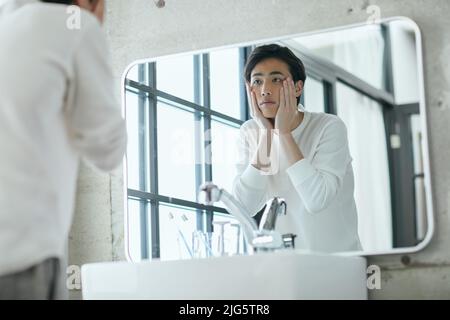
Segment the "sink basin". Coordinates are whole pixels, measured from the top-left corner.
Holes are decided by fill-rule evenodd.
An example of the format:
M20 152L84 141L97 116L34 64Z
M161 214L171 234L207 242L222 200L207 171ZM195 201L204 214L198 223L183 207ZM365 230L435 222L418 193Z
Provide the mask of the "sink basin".
M147 299L170 300L263 300L316 299L367 299L367 286L366 259L361 257L327 254L315 254L290 250L251 255L168 261L155 260L136 263L126 262L113 262L86 264L82 266L82 287L83 299Z

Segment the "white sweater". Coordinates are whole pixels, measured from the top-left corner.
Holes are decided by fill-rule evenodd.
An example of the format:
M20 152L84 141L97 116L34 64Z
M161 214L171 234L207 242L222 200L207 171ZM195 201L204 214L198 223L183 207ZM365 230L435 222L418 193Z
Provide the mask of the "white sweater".
M357 227L357 214L354 196L354 182L345 124L336 116L323 113L313 113L305 111L303 120L299 126L291 132L305 158L288 167L286 157L280 151L278 172L268 175L263 173L251 165L250 161L257 148L259 132L258 126L253 119L244 123L240 128L239 154L241 158L236 167L237 171L233 187L233 195L252 215L256 214L270 198L277 196L285 199L287 204L287 215L277 217L276 229L282 233L293 233L297 235L295 248L321 252L335 252L361 250ZM272 144L272 153L279 148L279 142L275 134Z
M121 164L126 146L126 131L119 104L114 95L113 75L111 70L106 38L97 19L85 10L81 12L81 29L70 29L65 26L69 16L65 5L47 4L33 0L2 0L0 4L0 227L0 275L21 271L49 257L59 257L63 255L73 215L79 159L82 158L101 170L110 170Z

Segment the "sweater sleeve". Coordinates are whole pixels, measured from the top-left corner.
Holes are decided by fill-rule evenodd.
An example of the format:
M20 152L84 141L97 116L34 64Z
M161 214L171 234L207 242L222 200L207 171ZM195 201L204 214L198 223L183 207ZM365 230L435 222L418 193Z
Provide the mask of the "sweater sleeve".
M313 213L317 213L327 208L333 200L342 186L344 177L348 166L351 161L348 144L346 127L342 120L338 119L330 123L325 127L312 157L305 158L295 163L287 169L287 173L291 181L303 202L308 212Z
M256 151L258 139L257 136L257 130L247 129L244 124L240 129L239 139L236 144L237 148L237 154L239 158L236 164L236 174L233 183L233 187L232 194L236 199L248 212L252 216L256 214L263 206L265 202L265 198L268 181L268 177L263 172L252 166L251 161L253 155Z
M75 50L74 57L74 73L71 85L73 93L72 102L67 113L67 123L73 145L83 159L97 168L104 171L111 171L120 164L123 159L126 147L126 129L125 122L121 114L120 105L116 97L108 47L100 24L96 20L87 25L79 44Z

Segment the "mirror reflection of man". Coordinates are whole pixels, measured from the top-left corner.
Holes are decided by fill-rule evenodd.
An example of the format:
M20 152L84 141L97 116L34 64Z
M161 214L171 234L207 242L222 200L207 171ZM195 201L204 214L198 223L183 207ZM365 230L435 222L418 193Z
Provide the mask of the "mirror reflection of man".
M113 79L106 39L100 23L103 18L104 0L42 0L0 0L0 239L0 299L54 299L67 298L65 258L68 234L70 229L74 207L79 161L82 158L102 171L111 171L122 162L126 146L126 131L119 104L115 98ZM79 28L69 29L67 21L70 16L66 7L71 4L80 6Z
M252 118L244 123L240 130L239 151L240 160L237 165L237 173L233 185L233 194L248 211L255 215L261 209L266 201L276 196L284 198L287 204L287 214L277 217L276 229L283 234L292 233L296 235L296 248L320 252L336 252L362 250L358 234L357 212L354 197L354 180L345 124L335 115L305 111L299 104L306 77L304 65L290 49L274 44L258 46L251 54L246 64L244 72Z

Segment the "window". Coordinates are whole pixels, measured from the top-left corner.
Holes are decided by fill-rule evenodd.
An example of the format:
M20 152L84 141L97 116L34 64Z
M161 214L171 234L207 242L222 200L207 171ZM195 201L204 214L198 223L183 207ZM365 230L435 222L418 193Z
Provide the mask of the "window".
M384 121L382 104L348 86L339 82L336 87L337 97L337 114L346 124L348 136L350 153L353 159L352 164L354 173L355 189L355 198L358 214L358 220L361 244L365 250L373 251L393 248L391 201L391 195L389 173L389 160L387 150L386 130Z
M128 218L127 218L129 254L133 261L154 258L168 260L189 258L195 254L194 242L199 240L197 235L202 234L209 247L203 254L218 254L218 249L230 253L244 252L243 236L238 223L223 207L205 207L197 203L197 190L204 181L212 181L221 187L231 191L234 166L235 143L241 125L246 119L246 97L242 74L247 48L222 50L200 55L166 57L155 61L134 66L128 73L126 81L126 113L129 141L127 156Z
M241 117L240 112L240 87L242 83L242 77L241 68L228 66L240 66L240 49L235 48L220 51L214 51L209 54L210 68L210 79L211 105L214 110L238 119Z
M304 93L304 106L307 111L312 112L325 112L325 90L323 82L320 81L310 76L305 80Z

